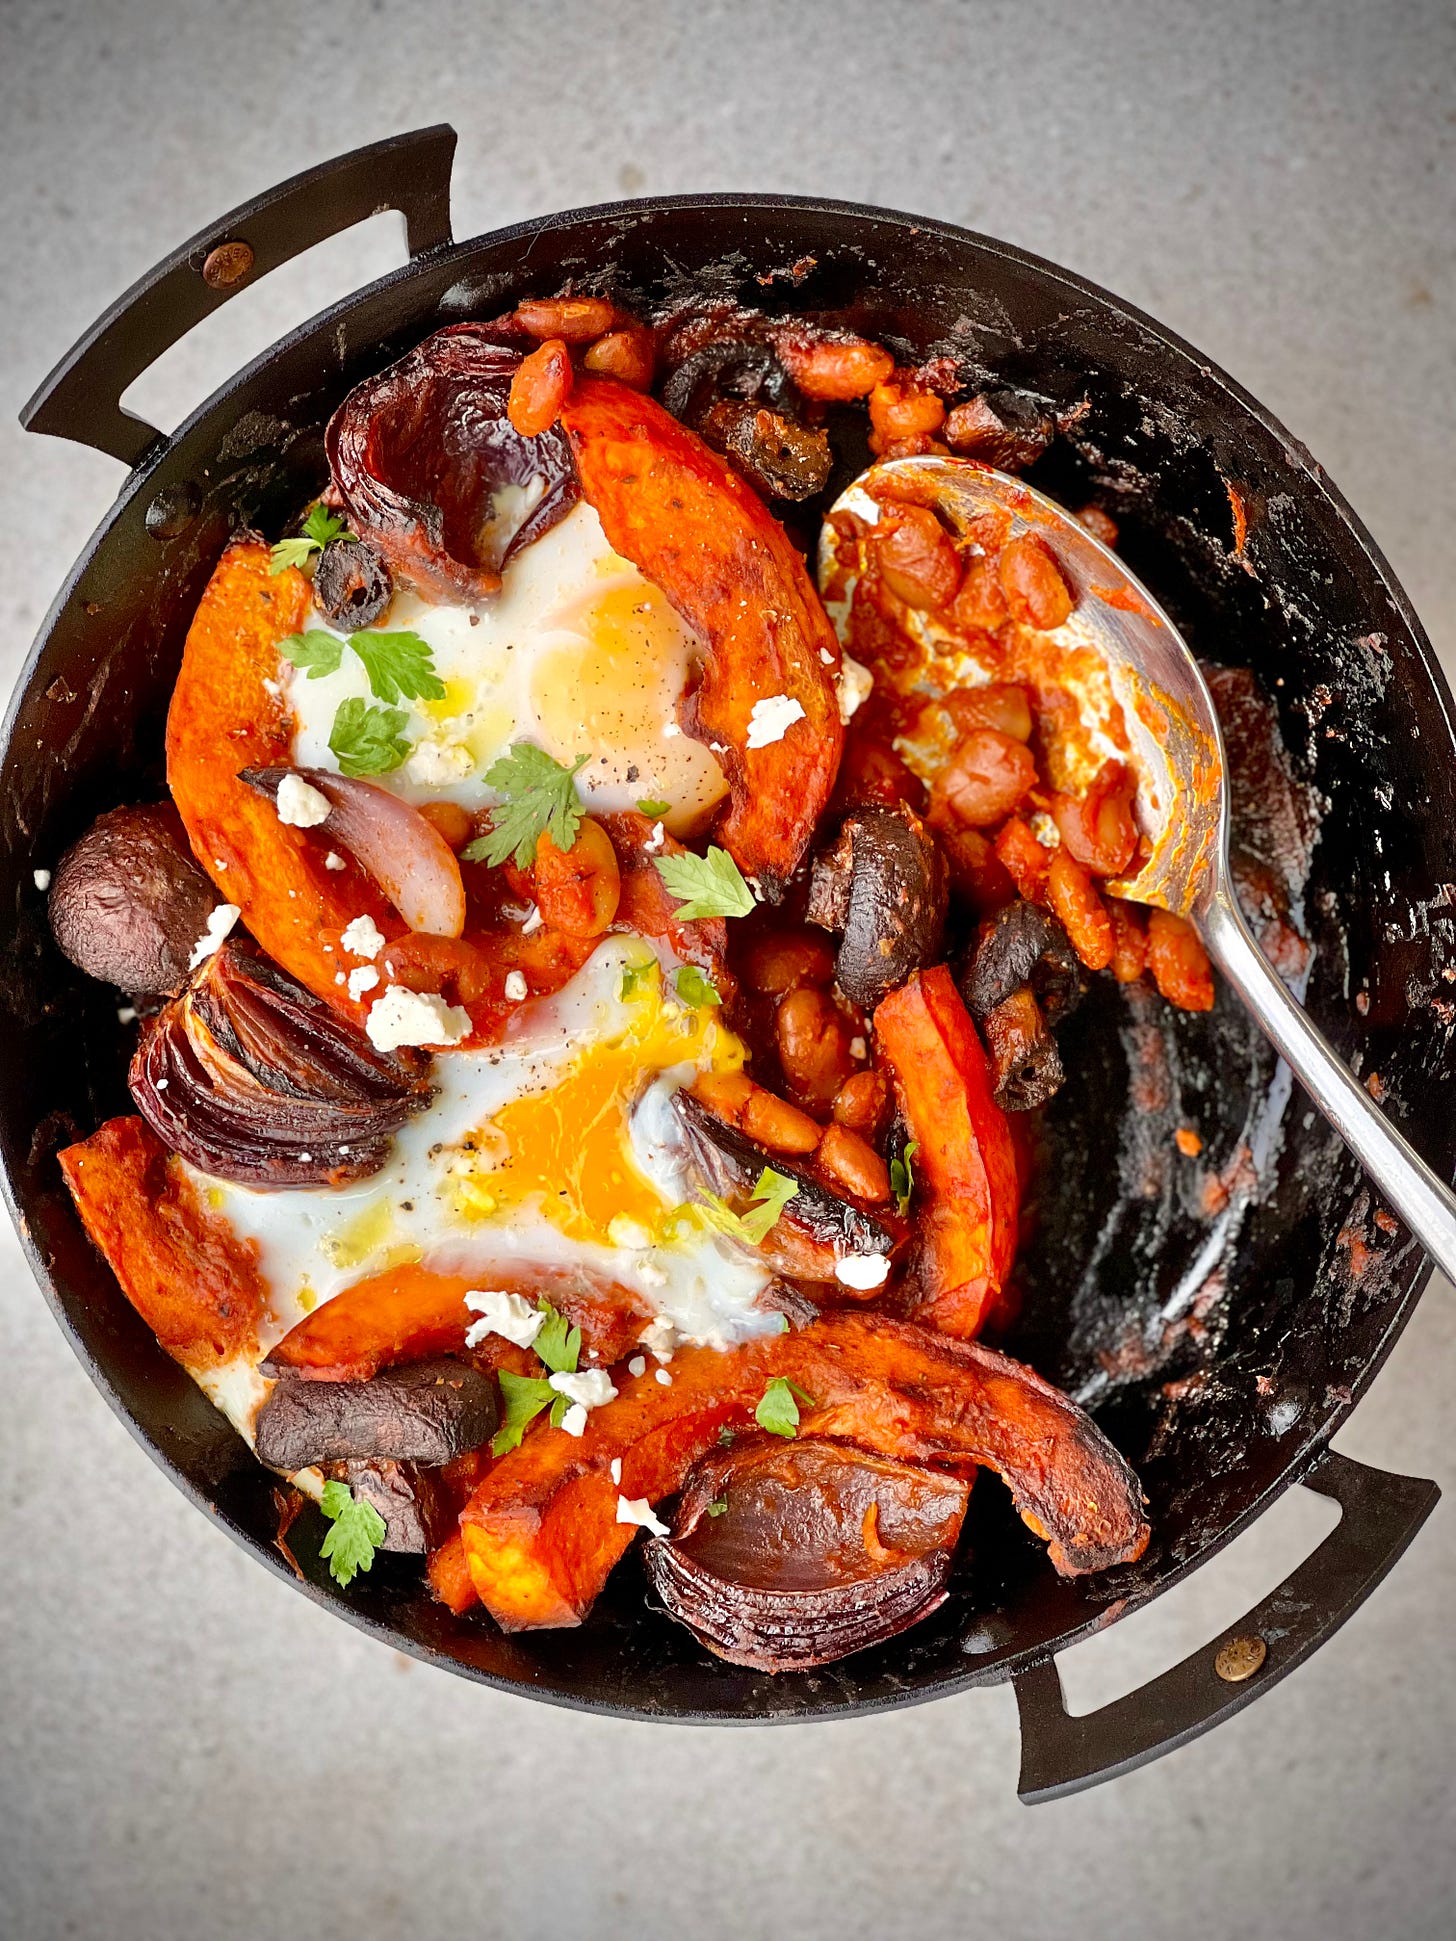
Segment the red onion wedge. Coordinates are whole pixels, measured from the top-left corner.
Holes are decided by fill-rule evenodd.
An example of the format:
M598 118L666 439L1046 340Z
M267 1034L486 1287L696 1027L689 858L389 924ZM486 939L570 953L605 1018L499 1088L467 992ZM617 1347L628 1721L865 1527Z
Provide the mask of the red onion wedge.
M455 938L463 933L466 910L465 892L457 857L428 819L394 793L367 781L317 769L276 767L244 769L241 779L274 801L285 775L294 774L325 797L331 806L327 818L318 826L332 842L347 848L394 905L412 932Z

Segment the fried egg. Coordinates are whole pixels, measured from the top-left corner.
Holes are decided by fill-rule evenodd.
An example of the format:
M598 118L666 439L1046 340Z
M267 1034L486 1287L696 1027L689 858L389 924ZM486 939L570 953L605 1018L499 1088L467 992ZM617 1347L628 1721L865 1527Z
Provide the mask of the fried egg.
M675 998L670 966L641 938L610 937L560 993L525 1005L501 1046L436 1060L437 1097L396 1136L386 1168L351 1186L263 1191L193 1173L206 1205L255 1245L271 1304L258 1340L263 1355L306 1314L362 1279L407 1262L470 1277L490 1289L492 1269L582 1268L634 1290L649 1320L665 1320L684 1342L724 1347L781 1326L778 1314L758 1304L772 1276L732 1241L712 1231L693 1209L672 1093L699 1073L741 1068L745 1049L711 1005L696 1010ZM213 1400L246 1435L265 1388L251 1367L228 1367L204 1383Z
M415 632L428 644L445 696L406 704L411 755L400 768L372 779L412 802L445 798L475 813L501 799L483 780L492 763L516 740L530 740L566 766L587 755L576 782L588 809L623 810L644 799L665 801L668 832L686 838L701 828L728 790L712 751L680 732L677 705L694 672L701 649L690 628L638 569L611 549L594 508L582 503L505 567L500 595L479 607L429 603L407 590L396 593L380 630ZM338 769L328 741L338 708L346 699L374 700L359 657L345 650L336 671L316 679L299 670L289 673L284 694L297 719L293 758L302 767ZM344 637L315 612L307 628Z

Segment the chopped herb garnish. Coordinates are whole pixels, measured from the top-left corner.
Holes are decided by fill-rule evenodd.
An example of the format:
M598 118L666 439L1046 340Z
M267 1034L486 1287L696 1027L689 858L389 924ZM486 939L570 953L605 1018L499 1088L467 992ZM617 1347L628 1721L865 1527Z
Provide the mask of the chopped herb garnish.
M721 1005L721 997L710 979L697 966L685 965L679 967L674 974L674 983L677 994L684 1003L695 1009Z
M559 850L571 849L584 812L573 778L590 757L582 754L568 770L532 743L520 741L486 771L485 782L507 799L492 811L492 832L469 843L461 853L465 860L500 865L513 855L517 868L531 867L541 833L548 832Z
M407 720L407 713L400 708L370 706L359 697L350 697L339 706L329 737L329 747L337 759L342 773L354 777L384 774L398 768L410 754L410 743L403 733Z
M668 812L670 805L667 801L648 798L638 801L636 806L642 815L655 819L660 818Z
M798 1403L803 1402L810 1410L818 1407L813 1398L786 1377L774 1377L769 1383L755 1410L755 1418L761 1428L770 1433L788 1438L796 1436L800 1418Z
M319 679L336 671L339 667L345 642L339 636L320 630L312 630L289 636L281 642L278 651L300 671L306 672L309 679Z
M734 1213L723 1200L714 1195L707 1195L694 1205L708 1225L718 1231L756 1246L761 1244L776 1223L786 1205L799 1191L798 1183L770 1168L764 1168L753 1191L753 1203L744 1214Z
M645 979L649 979L659 968L656 960L652 959L645 963L624 965L619 993L620 999L624 1001L633 995Z
M747 916L755 906L754 895L729 854L719 847L711 846L703 858L691 853L657 859L655 865L669 892L683 900L673 914L677 920L686 921L703 918Z
M347 529L345 521L329 512L320 502L310 509L304 523L302 535L282 539L270 549L270 576L276 576L289 567L302 567L313 554L335 539L343 536Z
M375 1552L384 1540L387 1528L384 1518L372 1504L355 1498L346 1483L332 1479L324 1484L321 1501L322 1512L332 1522L320 1548L320 1556L328 1560L331 1574L341 1587L348 1587L359 1570L370 1570Z
M707 1510L708 1517L717 1518L728 1510L728 1502L725 1495L716 1499L709 1503Z
M565 1317L543 1298L536 1305L546 1318L532 1345L542 1362L555 1373L576 1373L582 1337L580 1327L570 1327Z
M901 1156L892 1160L889 1171L891 1188L899 1211L903 1216L907 1211L914 1186L913 1159L920 1149L917 1141L911 1141L905 1147Z
M738 1432L734 1428L725 1425L718 1431L718 1439L719 1443L726 1446L732 1444L735 1440Z
M497 1373L504 1410L503 1421L491 1443L492 1456L498 1457L519 1446L526 1428L535 1417L558 1401L565 1402L566 1398L558 1395L545 1379L517 1375L501 1368Z
M381 631L361 630L350 635L349 644L365 667L374 696L387 704L410 699L438 700L445 696L446 688L435 672L431 648L419 635L411 631Z

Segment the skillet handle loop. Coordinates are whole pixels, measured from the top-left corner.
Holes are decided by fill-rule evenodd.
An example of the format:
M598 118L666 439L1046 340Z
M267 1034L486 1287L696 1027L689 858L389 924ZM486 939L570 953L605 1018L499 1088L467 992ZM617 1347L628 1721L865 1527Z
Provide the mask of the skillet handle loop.
M378 213L393 209L404 214L411 259L452 242L448 192L457 131L445 123L369 145L304 172L231 211L162 260L105 312L62 358L19 413L24 428L88 444L135 468L169 442L163 433L119 405L129 384L185 334L238 291L312 246Z
M1027 1805L1062 1797L1135 1769L1191 1741L1235 1714L1319 1648L1376 1588L1406 1549L1440 1496L1435 1483L1376 1469L1327 1450L1318 1468L1303 1478L1304 1483L1339 1503L1343 1517L1327 1538L1270 1596L1224 1633L1142 1688L1092 1713L1074 1717L1067 1713L1055 1658L1012 1677L1020 1716L1023 1755L1017 1793Z

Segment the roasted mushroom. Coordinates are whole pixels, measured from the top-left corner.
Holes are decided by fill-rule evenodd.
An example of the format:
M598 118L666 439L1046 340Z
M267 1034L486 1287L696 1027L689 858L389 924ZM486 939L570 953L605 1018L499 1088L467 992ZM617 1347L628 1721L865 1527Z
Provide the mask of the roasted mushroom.
M1000 388L976 396L951 408L941 434L953 450L1004 471L1021 472L1043 456L1057 428L1047 406L1026 392Z
M521 360L518 351L496 342L484 327L468 322L438 331L400 360L352 390L328 425L326 443L331 470L354 533L381 553L394 577L416 584L439 599L469 600L487 596L499 589L501 568L509 559L567 515L581 494L566 436L555 427L527 440L513 428L506 414L511 382Z
M967 1503L969 1484L956 1477L889 1459L833 1438L749 1435L705 1456L689 1474L670 1538L654 1538L644 1550L647 1572L669 1612L688 1626L710 1651L732 1663L774 1672L825 1664L884 1641L927 1616L945 1597L944 1587Z
M845 817L833 846L814 859L806 914L811 922L841 935L835 976L849 1000L869 1010L917 969L938 959L941 953L948 894L945 863L935 842L915 812L904 807L856 809Z
M378 1547L385 1551L422 1555L434 1549L450 1535L454 1521L454 1507L442 1480L433 1470L411 1463L371 1458L322 1465L326 1477L347 1483L355 1500L370 1503L385 1521L385 1535Z
M974 943L962 956L956 967L957 986L973 1018L980 1024L1024 986L1030 986L1048 1026L1056 1026L1076 1008L1085 989L1082 967L1058 918L1042 906L1017 899L981 924Z
M1059 1090L1065 1075L1057 1043L1047 1026L1030 985L1024 985L991 1011L981 1023L994 1073L994 1101L1004 1112L1025 1111L1044 1105Z
M192 953L218 900L210 883L192 859L180 817L170 804L116 808L102 815L62 858L49 891L48 915L56 941L67 957L87 974L131 993L173 994L187 981Z
M826 484L834 461L826 431L801 423L796 412L797 395L770 345L757 338L724 336L689 353L667 379L662 393L665 407L718 451L765 497L796 501L810 498Z
M351 536L334 539L324 548L313 576L313 594L315 603L333 624L350 630L368 627L385 612L393 596L393 583L383 556L375 547Z
M231 939L200 967L185 990L146 1027L132 1062L128 1080L138 1109L162 1141L204 1172L258 1188L340 1183L367 1177L385 1163L391 1135L434 1096L428 1056L414 1050L380 1053L366 1038L247 943Z
M286 1376L277 1383L255 1417L255 1446L260 1460L288 1474L314 1463L365 1458L439 1466L486 1441L498 1424L494 1381L474 1368L452 1359L433 1359L390 1369L364 1382L335 1382Z

